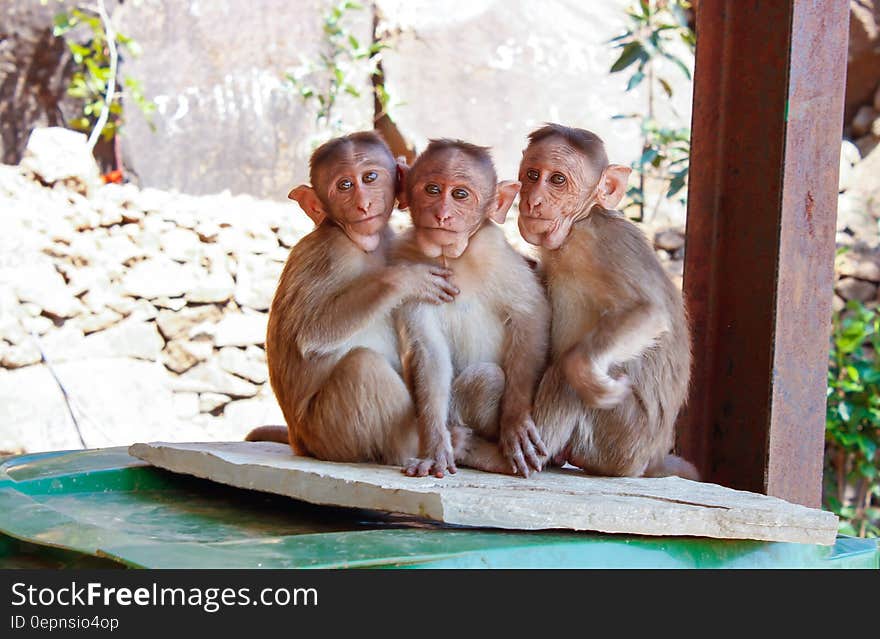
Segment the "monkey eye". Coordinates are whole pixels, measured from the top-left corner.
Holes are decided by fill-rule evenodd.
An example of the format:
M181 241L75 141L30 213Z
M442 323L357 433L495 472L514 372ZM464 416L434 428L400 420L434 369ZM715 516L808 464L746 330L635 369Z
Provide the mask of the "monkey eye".
M440 187L436 184L432 183L428 183L425 187L425 192L431 195L439 195L441 191Z
M363 175L362 179L364 183L372 183L378 178L378 174L374 171L369 171Z
M468 191L463 188L454 188L451 193L453 198L458 200L462 200L466 199L469 195Z
M529 181L536 182L539 178L539 173L538 171L533 169L529 169L526 173L527 177Z
M553 184L558 185L563 185L566 181L566 177L560 173L555 173L551 175L550 180Z
M348 178L343 178L337 182L336 186L339 191L346 191L352 188L353 184L352 180Z

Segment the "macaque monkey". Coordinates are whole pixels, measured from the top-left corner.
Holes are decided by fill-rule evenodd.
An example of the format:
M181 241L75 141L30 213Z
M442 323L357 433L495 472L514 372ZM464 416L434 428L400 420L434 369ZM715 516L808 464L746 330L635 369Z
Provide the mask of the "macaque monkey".
M287 440L295 453L338 462L374 462L400 466L419 452L413 402L401 375L398 343L392 316L392 310L409 301L429 306L451 302L459 291L449 280L450 270L435 264L403 264L389 267L387 259L393 232L388 227L399 184L399 168L385 142L373 132L361 132L331 140L314 151L310 163L310 185L297 186L290 193L317 226L290 250L270 311L266 343L270 382L287 423ZM277 440L282 427L262 427L248 434L249 441Z
M549 307L539 281L523 257L509 245L497 223L502 223L521 186L515 181L497 182L496 171L487 149L460 141L432 140L407 173L402 208L408 204L414 226L401 240L393 255L398 262L448 267L460 292L453 303L430 305L416 301L406 303L397 311L405 378L410 386L418 415L419 455L404 468L408 476L438 476L456 472L456 462L482 470L528 475L539 468L544 449L531 416L532 397L546 362L549 333Z
M631 168L609 164L602 140L589 131L550 124L531 133L520 164L519 177L522 184L518 223L522 238L539 248L552 310L550 364L539 385L533 409L534 419L549 456L557 463L566 461L592 474L608 476L661 476L675 474L697 480L697 470L688 462L669 454L674 444L674 424L688 392L691 356L689 329L681 294L670 280L642 232L614 208L621 202Z

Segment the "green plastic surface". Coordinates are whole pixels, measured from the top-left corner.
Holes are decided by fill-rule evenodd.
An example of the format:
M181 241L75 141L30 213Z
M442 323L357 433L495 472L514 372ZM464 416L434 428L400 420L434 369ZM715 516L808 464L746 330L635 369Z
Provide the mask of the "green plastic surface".
M874 540L839 537L835 546L681 537L654 537L567 532L521 532L444 526L405 516L313 505L280 496L242 490L157 469L129 456L123 448L28 455L7 459L0 467L0 567L64 566L68 567L233 568L462 567L593 568L597 567L756 568L878 568L880 553Z

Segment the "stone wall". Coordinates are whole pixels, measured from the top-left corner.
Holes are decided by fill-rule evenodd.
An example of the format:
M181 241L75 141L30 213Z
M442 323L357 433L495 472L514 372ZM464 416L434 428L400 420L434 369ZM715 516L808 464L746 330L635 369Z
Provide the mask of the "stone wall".
M115 15L121 30L141 44L143 56L125 62L124 71L142 81L146 95L157 103L154 132L133 108L123 136L124 161L141 185L204 194L227 190L283 200L291 187L307 176L307 161L317 137L314 108L307 108L285 82L284 73L304 60L316 59L324 49L321 19L334 0L255 0L245 3L234 0L147 0L123 5ZM351 129L372 127L373 100L365 91L360 99L346 97L340 105ZM365 10L352 25L358 38L370 39L371 17ZM368 79L365 75L361 88L366 88Z

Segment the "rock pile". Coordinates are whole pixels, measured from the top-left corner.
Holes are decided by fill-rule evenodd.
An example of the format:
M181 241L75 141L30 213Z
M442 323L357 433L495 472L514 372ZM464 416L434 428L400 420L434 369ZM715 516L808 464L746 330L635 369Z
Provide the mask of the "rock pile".
M81 447L71 411L88 446L106 446L147 439L198 440L239 439L255 424L284 423L268 383L264 346L268 308L289 247L311 229L311 223L294 205L225 194L197 197L114 184L101 185L93 162L83 161L84 136L61 129L36 130L20 167L0 165L0 354L0 450L37 450Z
M836 266L838 278L833 306L838 310L844 307L846 301L855 300L868 303L877 301L878 285L880 281L880 234L877 229L880 218L880 124L880 87L878 85L872 105L861 106L848 128L854 140L844 140L842 144L840 166L840 190L837 221L837 245L847 250L837 257Z

